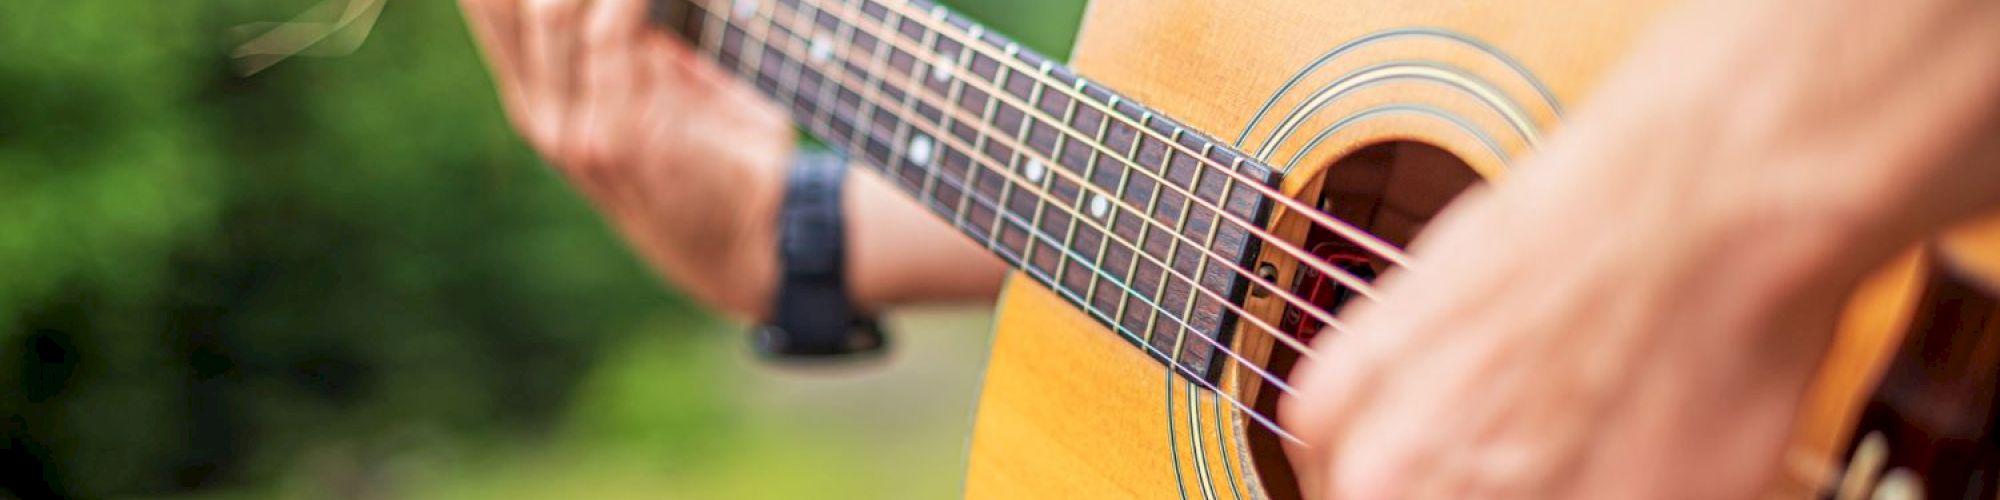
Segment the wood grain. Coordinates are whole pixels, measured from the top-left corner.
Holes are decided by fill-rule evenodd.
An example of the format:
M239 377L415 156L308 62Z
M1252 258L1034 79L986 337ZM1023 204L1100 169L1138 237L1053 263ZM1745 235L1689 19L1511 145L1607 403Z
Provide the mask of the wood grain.
M972 442L966 496L982 498L1263 497L1265 492L1248 461L1244 431L1256 425L1210 394L1187 390L1132 344L1099 326L1044 289L1017 275L1006 292ZM1669 0L1590 2L1574 0L1338 2L1259 0L1223 4L1194 0L1097 0L1089 7L1074 55L1076 72L1146 103L1188 126L1220 138L1234 138L1283 84L1330 48L1384 29L1418 26L1442 28L1484 41L1525 68L1560 105L1576 105ZM1300 123L1305 130L1324 129L1344 112L1397 103L1420 103L1465 117L1470 127L1496 136L1493 145L1437 120L1394 116L1358 124L1330 137L1325 146L1302 154L1297 143L1273 146L1272 161L1299 155L1298 167L1283 179L1281 190L1295 194L1318 192L1322 169L1344 155L1373 144L1397 140L1427 143L1450 153L1487 178L1502 178L1510 160L1530 151L1535 140L1559 126L1558 107L1534 103L1541 90L1490 56L1418 43L1384 47L1347 64L1413 59L1438 60L1492 83L1497 92L1518 102L1536 134L1511 134L1507 118L1476 99L1422 85L1360 94ZM1819 382L1801 411L1798 441L1806 467L1778 491L1798 494L1844 443L1858 402L1865 398L1910 312L1909 295L1924 264L1911 253L1858 290ZM2000 229L1987 229L1954 242L1969 259L1990 263L2000 284ZM1224 393L1250 402L1262 395L1246 369L1227 371ZM1239 330L1237 351L1260 361L1272 349L1270 337ZM1294 240L1304 234L1305 220L1279 209L1270 229ZM1279 283L1288 283L1298 263L1266 247L1265 261L1277 266ZM1272 299L1252 300L1245 307L1274 323L1283 305ZM1306 87L1328 84L1331 73L1304 77ZM1281 111L1301 103L1286 96L1274 103ZM1160 158L1140 143L1141 161Z

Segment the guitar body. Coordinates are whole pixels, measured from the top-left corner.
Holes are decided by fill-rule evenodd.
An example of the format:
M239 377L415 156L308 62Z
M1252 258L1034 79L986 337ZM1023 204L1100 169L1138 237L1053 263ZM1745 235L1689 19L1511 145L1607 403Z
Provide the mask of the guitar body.
M1160 111L1283 169L1282 191L1304 201L1344 194L1363 202L1330 210L1345 220L1369 220L1365 228L1404 244L1425 221L1469 180L1494 180L1560 123L1563 107L1576 105L1671 1L1588 2L1559 0L1343 2L1264 0L1222 3L1192 0L1095 0L1089 8L1072 60L1078 74L1152 104ZM1230 363L1214 390L1178 376L1044 287L1017 275L1004 294L971 448L966 494L978 498L1284 498L1297 494L1275 441L1231 401L1266 408L1275 398L1254 373ZM2000 224L1992 228L1953 239L1944 251L1914 251L1858 290L1823 374L1798 419L1797 450L1816 459L1775 490L1798 494L1837 478L1858 419L1924 299L1923 286L1944 267L1995 284ZM1273 357L1270 337L1239 326L1232 347L1283 375L1290 363ZM1308 223L1280 208L1272 216L1269 230L1294 242L1310 239ZM1263 251L1277 284L1296 284L1301 267L1282 253ZM1276 325L1283 320L1283 304L1271 297L1248 297L1244 309ZM1933 255L1956 255L1963 265L1932 266Z

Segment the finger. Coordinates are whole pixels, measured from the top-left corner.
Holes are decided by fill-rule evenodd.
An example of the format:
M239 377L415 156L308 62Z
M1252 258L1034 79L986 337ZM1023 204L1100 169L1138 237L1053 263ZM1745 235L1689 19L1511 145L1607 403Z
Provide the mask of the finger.
M682 111L681 97L670 78L672 69L666 62L671 56L668 44L670 37L660 32L648 32L640 35L629 54L628 63L635 73L636 93L647 103L639 118L640 126L624 131L630 140L650 140L655 128L673 122L676 114Z
M648 67L635 57L642 52L643 40L636 35L610 41L592 33L588 46L579 51L577 66L579 70L577 96L578 102L574 125L564 132L570 135L565 141L576 145L580 160L590 166L627 167L619 165L602 165L639 160L611 153L638 149L624 136L641 123L646 110L658 105L656 96L645 91ZM589 17L595 19L608 9L608 5L627 0L600 0L591 6Z
M460 0L461 11L477 41L483 55L494 71L496 77L507 83L520 77L522 53L520 35L520 16L518 0Z
M646 11L647 0L596 0L591 8L584 27L587 38L593 46L610 45L624 45L632 43L640 34L648 31L650 17Z
M657 99L672 102L675 110L683 103L706 98L702 94L713 85L696 76L700 68L695 62L703 62L681 41L665 34L656 32L642 37L642 48L637 58L641 64L646 65L650 86L648 90L658 95Z
M518 0L461 0L461 10L488 65L507 111L518 122L526 117L520 115L527 112L526 96L531 90L525 87L522 73L523 57L520 36L520 20Z
M522 37L525 66L525 83L535 91L530 100L535 107L532 118L546 152L559 162L567 157L566 146L561 143L565 130L571 122L571 113L576 103L577 57L580 0L523 0L525 4L522 17Z
M608 155L618 150L616 158L600 158L579 168L567 171L574 183L607 210L631 211L673 200L647 199L646 193L649 188L672 185L677 179L658 179L650 177L660 161L665 161L681 149L664 143L667 129L661 109L672 105L654 91L653 65L645 60L645 44L615 50L602 48L590 51L583 77L583 105L574 139L584 155Z
M1296 465L1303 489L1320 493L1331 492L1350 485L1343 485L1336 471L1343 465L1338 461L1358 410L1367 406L1380 389L1380 351L1386 347L1369 340L1365 330L1342 332L1324 331L1312 346L1319 355L1316 359L1303 361L1290 375L1299 395L1281 398L1278 421L1304 443L1287 443L1287 455Z

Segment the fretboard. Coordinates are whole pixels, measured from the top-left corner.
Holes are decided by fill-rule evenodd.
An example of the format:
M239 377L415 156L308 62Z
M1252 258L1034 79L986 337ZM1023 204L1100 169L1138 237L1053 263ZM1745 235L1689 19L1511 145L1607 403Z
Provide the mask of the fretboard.
M1263 225L1271 204L1257 189L1276 180L1269 168L1204 135L1188 129L1040 55L939 6L920 0L697 0L684 4L669 2L662 10L702 51L786 107L796 122L827 144L871 167L960 231L1161 362L1192 378L1211 384L1221 371L1247 281L1243 276L1259 250L1250 228Z

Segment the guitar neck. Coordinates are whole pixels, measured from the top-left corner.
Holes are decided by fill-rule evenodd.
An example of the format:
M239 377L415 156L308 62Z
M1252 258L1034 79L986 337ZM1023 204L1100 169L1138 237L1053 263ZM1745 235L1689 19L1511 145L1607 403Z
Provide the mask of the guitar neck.
M1219 375L1218 348L1228 345L1235 317L1229 304L1240 303L1248 282L1236 271L1249 268L1258 251L1250 228L1262 226L1272 204L1257 189L1277 180L1270 168L1098 84L1079 78L1068 68L956 14L922 0L697 0L660 5L660 12L703 52L789 109L794 120L822 141L877 171L957 229L1162 362L1189 377L1211 381Z

